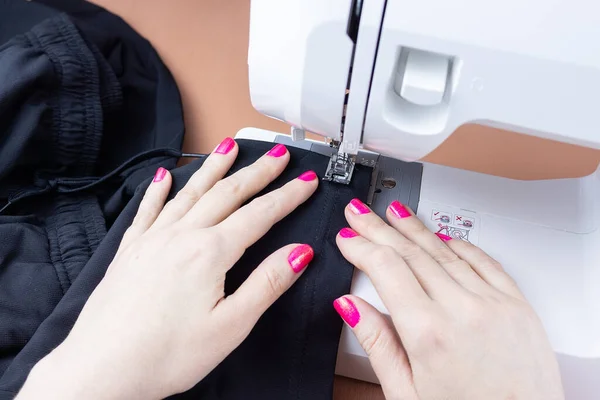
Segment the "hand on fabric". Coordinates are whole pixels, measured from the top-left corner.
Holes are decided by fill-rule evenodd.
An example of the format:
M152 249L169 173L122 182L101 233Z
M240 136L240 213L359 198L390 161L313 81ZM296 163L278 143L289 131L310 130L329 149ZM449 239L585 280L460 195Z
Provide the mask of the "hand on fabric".
M274 225L310 197L319 185L316 173L309 171L279 189L257 198L242 207L245 202L272 182L286 167L290 156L284 145L278 145L253 164L224 179L237 156L238 148L233 139L226 139L204 163L179 193L163 207L171 186L171 176L165 168L158 170L143 199L133 223L126 233L116 255L105 276L87 302L70 334L62 344L35 366L18 398L95 399L158 399L190 389L213 369L244 340L260 317L298 278L313 256L313 248L304 244L290 244L268 257L234 293L225 298L224 289L225 275L247 248L257 241Z
M391 316L391 322L371 305L356 296L343 296L334 302L334 307L351 328L369 357L372 366L379 379L387 399L456 400L556 400L564 398L558 364L541 323L513 280L503 270L501 265L478 248L466 242L430 232L410 210L398 202L393 202L387 210L388 225L359 200L353 200L345 209L346 217L352 229L344 228L337 237L338 246L349 261L368 275Z

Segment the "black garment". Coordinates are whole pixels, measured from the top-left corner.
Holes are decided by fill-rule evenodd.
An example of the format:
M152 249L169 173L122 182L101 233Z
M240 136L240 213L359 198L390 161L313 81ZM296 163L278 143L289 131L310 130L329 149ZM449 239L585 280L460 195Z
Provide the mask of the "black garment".
M40 327L72 285L139 184L154 172L158 166L175 167L177 158L148 156L92 190L78 192L79 188L99 182L101 177L134 155L161 147L181 148L184 129L181 102L176 84L152 47L121 20L99 8L83 3L77 26L66 15L46 6L20 0L0 1L0 158L0 309L0 390L16 391L37 357L48 353L55 344L51 341L44 341L45 333Z
M75 21L60 13L40 23L36 20L56 12L39 4L25 3L34 13L20 11L18 19L31 15L31 31L12 23L12 33L27 32L0 46L0 71L11 78L0 81L0 207L7 205L0 216L0 399L10 399L18 392L31 368L66 337L85 302L103 276L114 255L125 230L130 225L150 178L158 166L175 168L174 152L143 153L163 147L180 148L183 129L180 100L173 80L150 46L117 18L96 7L81 3L83 8L68 8ZM231 293L265 257L282 246L294 242L310 243L317 252L314 260L298 282L262 317L246 341L193 390L173 397L185 399L330 399L341 323L331 306L333 299L349 291L352 269L335 247L335 235L345 224L342 208L354 197L365 198L371 170L358 166L351 186L322 183L316 194L251 248L226 276L226 293ZM272 190L310 168L322 174L328 161L324 156L298 149L290 149L291 161L285 173L266 190ZM240 153L232 172L251 163L268 150L272 144L240 140ZM202 161L174 170L173 194L180 190ZM107 179L99 178L141 152L123 170ZM23 7L0 2L0 27L5 14L2 10ZM50 3L75 4L62 1Z

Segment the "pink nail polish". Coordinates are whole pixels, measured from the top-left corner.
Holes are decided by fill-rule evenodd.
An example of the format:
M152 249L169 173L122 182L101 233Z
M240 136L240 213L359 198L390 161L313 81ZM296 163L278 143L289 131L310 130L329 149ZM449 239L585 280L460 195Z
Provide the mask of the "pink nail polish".
M344 297L340 297L334 301L333 305L336 311L347 324L352 328L356 326L360 320L360 315L354 303L348 298Z
M401 219L404 218L411 217L412 215L404 205L403 205L398 201L393 201L390 205L389 207L391 211L396 217Z
M353 238L359 235L358 234L358 233L353 230L349 228L344 228L340 230L339 235L343 238Z
M370 209L361 201L360 200L355 198L355 199L351 200L351 201L348 206L351 212L357 215L360 215L370 213Z
M156 171L153 181L153 182L157 183L162 181L166 175L167 171L165 168L161 167Z
M297 273L301 272L310 262L314 256L314 252L312 248L308 245L303 244L297 247L289 254L288 258L288 262L294 272Z
M316 173L313 171L306 171L297 178L303 181L312 181L316 179L317 177Z
M272 148L267 154L269 156L278 158L286 154L287 150L285 146L281 144L278 144Z
M438 232L439 233L435 233L442 241L446 242L451 240L453 238L449 236Z
M224 155L229 153L234 147L235 146L235 142L232 138L228 137L227 137L218 145L214 152L215 153Z

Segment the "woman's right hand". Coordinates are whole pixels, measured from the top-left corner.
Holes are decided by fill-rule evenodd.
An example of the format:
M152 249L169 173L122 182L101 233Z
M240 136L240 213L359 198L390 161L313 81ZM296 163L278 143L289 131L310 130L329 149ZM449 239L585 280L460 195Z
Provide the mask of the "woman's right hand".
M390 314L391 321L362 299L347 294L334 302L334 306L354 333L369 357L372 366L379 379L387 399L456 400L558 400L564 398L558 364L541 323L513 280L504 272L500 264L476 247L466 242L430 232L410 210L398 202L393 202L387 210L388 225L359 200L353 200L344 211L352 229L344 228L337 237L338 246L349 261L368 275Z

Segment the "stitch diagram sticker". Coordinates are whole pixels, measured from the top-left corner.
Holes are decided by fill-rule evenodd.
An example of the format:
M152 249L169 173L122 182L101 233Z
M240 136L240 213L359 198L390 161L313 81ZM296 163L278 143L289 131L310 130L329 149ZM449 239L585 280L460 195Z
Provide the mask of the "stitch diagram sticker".
M435 209L432 212L431 216L431 220L434 221L441 223L447 224L451 223L451 222L453 218L453 214L449 212Z
M454 225L462 227L466 229L472 229L474 226L475 222L474 218L472 218L462 215L454 215Z
M459 208L448 206L430 204L424 203L420 204L418 215L433 232L440 233L451 237L457 240L464 240L476 245L478 244L479 231L480 227L479 218L475 212L463 210ZM428 217L422 218L426 215Z
M446 225L438 224L439 229L438 229L437 233L441 233L456 239L462 240L470 242L469 238L470 230L458 228Z

